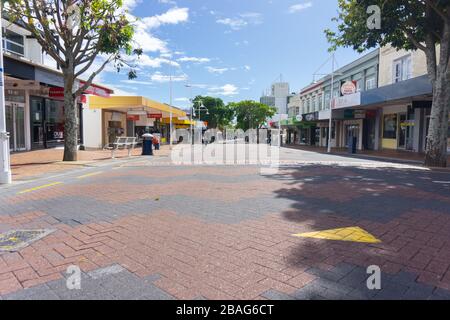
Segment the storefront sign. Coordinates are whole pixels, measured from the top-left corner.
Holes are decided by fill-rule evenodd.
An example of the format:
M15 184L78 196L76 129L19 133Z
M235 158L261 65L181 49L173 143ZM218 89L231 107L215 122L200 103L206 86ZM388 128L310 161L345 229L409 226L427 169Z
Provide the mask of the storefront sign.
M332 107L334 109L338 109L356 106L361 105L361 92L357 92L357 93L352 94L336 98L333 100Z
M147 116L147 118L152 119L162 119L163 114L162 116L162 114L148 113Z
M58 87L53 87L49 89L49 97L51 98L60 99L64 99L64 88Z
M343 96L350 95L356 93L357 88L357 84L356 81L347 81L341 85L341 92Z
M366 117L366 111L364 110L355 110L354 113L354 118L357 119L365 119Z
M299 122L303 121L303 115L297 115L295 118L296 121Z
M140 116L138 115L127 115L127 120L132 121L138 121L140 120Z
M311 122L312 121L317 121L318 119L318 112L315 112L313 113L304 114L303 117L303 121Z
M110 91L106 89L92 84L84 91L85 94L89 94L107 98L111 97L110 96ZM80 86L82 86L86 83L82 82L81 81Z

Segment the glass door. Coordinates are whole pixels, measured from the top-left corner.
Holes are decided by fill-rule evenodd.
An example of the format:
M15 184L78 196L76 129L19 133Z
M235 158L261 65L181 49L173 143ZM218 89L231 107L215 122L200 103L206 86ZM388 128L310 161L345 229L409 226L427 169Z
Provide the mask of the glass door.
M6 104L6 131L8 132L10 137L9 141L10 145L10 151L13 152L15 151L14 144L14 110L13 106L7 103Z
M400 114L399 115L399 133L398 148L401 149L406 149L407 131L407 127L406 123L407 117L406 113L402 113Z
M44 99L36 97L31 97L30 102L30 110L31 132L31 139L32 149L40 149L45 147L44 134Z
M10 135L10 148L11 152L22 151L26 149L25 142L25 127L24 104L6 102L6 128Z

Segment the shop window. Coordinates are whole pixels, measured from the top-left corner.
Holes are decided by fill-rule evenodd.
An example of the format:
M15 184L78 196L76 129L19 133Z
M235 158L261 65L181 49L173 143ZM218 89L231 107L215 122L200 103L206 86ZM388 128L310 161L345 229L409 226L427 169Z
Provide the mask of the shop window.
M384 116L383 129L383 138L386 139L396 139L397 137L397 116L396 114L392 114L390 115L386 115Z
M24 36L21 35L10 30L4 29L3 30L3 46L4 50L23 56L25 52L24 47Z

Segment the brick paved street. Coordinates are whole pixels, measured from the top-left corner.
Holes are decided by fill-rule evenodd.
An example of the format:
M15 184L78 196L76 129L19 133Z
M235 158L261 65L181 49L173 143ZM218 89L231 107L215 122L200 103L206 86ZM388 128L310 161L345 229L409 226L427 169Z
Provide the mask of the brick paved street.
M450 172L431 171L418 167L320 154L298 150L282 149L282 166L277 174L264 176L256 166L171 166L166 158L118 160L103 166L71 170L53 178L43 178L0 188L0 233L18 229L51 229L53 233L16 252L0 253L0 299L450 299ZM356 226L378 239L380 243L365 243L300 237L293 234ZM66 285L67 269L72 264L82 269L81 290L69 290ZM381 267L381 290L368 290L366 283L368 276L366 270L371 264Z

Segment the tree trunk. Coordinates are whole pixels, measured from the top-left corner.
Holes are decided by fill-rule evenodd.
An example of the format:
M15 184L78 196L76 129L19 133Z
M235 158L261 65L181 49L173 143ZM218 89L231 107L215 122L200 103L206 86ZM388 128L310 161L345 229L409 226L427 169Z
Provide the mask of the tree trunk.
M450 78L447 71L439 64L433 88L433 99L430 122L429 132L427 138L425 165L429 167L447 167L447 142L448 124L450 107L450 89L448 86Z
M74 79L73 75L70 70L68 71L64 72L64 111L65 115L64 148L64 156L63 161L77 161L78 137L78 114L77 105L73 93Z

